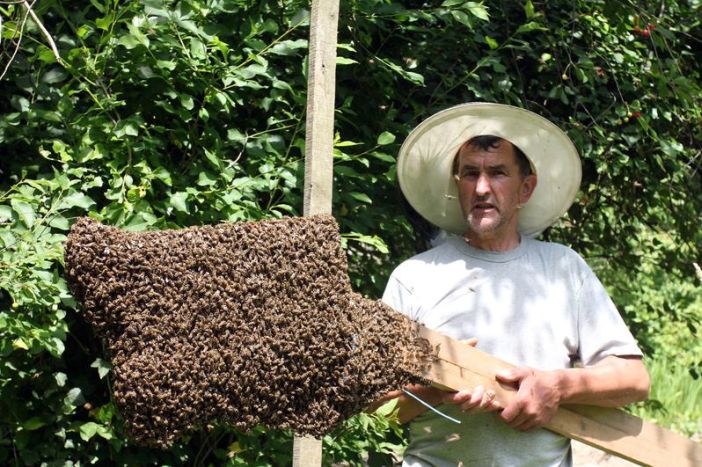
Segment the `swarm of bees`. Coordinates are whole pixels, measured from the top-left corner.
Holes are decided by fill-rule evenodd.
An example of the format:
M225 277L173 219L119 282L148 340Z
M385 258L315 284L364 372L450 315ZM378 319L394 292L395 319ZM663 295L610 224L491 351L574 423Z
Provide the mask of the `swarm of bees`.
M260 424L273 428L289 428L300 434L321 436L383 394L410 383L424 382L420 377L432 357L432 347L417 335L416 324L378 301L367 300L352 291L336 222L329 215L136 233L107 226L83 217L72 226L65 248L66 275L72 292L81 304L85 316L105 341L112 362L114 399L124 419L127 433L136 443L165 448L190 431L215 424L224 424L246 431Z

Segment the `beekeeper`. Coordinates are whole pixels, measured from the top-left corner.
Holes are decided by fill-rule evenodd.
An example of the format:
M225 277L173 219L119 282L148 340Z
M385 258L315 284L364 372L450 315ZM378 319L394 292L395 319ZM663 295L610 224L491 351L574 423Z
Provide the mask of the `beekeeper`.
M424 218L448 234L443 243L402 263L391 275L382 300L413 319L456 340L477 339L477 348L519 366L498 373L497 380L518 388L517 397L504 407L490 392L475 386L452 394L435 388L411 387L409 391L461 421L460 425L436 415L398 390L400 418L410 424L410 444L405 454L404 466L571 466L570 440L541 428L553 417L559 405L572 403L616 407L647 398L650 380L641 359L642 353L599 280L581 257L567 246L536 240L537 236L567 212L577 193L582 173L578 153L568 136L545 118L523 109L500 104L472 103L453 107L433 115L413 130L402 146L396 168L400 186L409 203Z

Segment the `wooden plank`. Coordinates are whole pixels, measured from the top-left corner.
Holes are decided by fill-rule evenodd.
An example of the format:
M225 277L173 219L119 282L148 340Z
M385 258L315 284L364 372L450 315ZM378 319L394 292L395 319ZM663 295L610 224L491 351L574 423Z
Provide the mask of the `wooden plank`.
M303 212L305 216L320 214L331 214L332 206L334 118L336 48L339 8L339 0L313 0L311 9L306 120L306 135L304 197ZM293 447L293 467L315 467L322 465L322 440L295 435Z
M339 5L339 0L313 0L310 23L310 35L306 124L306 147L304 193L304 215L331 214L333 178L333 157L335 78L336 46Z
M671 431L616 409L578 405L561 406L554 418L545 428L641 465L660 466L672 465L690 467L702 465L702 445ZM495 392L497 400L504 404L508 403L516 394L515 388L500 384L495 377L497 371L515 366L430 329L421 326L420 335L428 340L438 351L438 358L423 376L442 386L456 390L474 387L479 384Z

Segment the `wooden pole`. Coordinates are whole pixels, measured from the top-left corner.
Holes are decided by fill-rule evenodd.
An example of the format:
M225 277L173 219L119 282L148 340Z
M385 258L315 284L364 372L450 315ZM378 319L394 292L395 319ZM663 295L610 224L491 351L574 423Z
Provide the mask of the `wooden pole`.
M702 445L673 432L616 409L577 405L561 406L556 415L545 428L641 465L687 467L702 466ZM497 371L515 366L437 332L422 327L419 334L428 340L434 348L438 348L438 358L423 376L443 387L455 390L481 385L495 392L497 400L504 404L510 401L517 393L514 388L498 383L495 378Z
M335 77L336 46L339 4L339 0L313 0L310 23L310 33L306 125L306 147L304 193L304 215L331 214L333 175L333 157Z
M331 214L333 179L333 152L336 48L339 7L339 0L312 0L310 28L307 101L306 118L306 145L303 214L307 216L318 214ZM311 467L322 466L322 440L311 437L304 437L295 435L293 450L293 467Z

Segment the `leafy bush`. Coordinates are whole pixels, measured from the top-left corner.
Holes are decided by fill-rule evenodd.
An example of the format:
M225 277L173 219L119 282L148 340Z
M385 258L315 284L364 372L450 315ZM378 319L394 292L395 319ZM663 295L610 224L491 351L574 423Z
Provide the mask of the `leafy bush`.
M648 360L647 365L652 381L652 388L650 399L631 408L632 413L661 425L669 427L686 435L695 438L699 441L702 437L702 387L699 383L699 375L695 378L689 371L688 366L673 361L660 359Z
M37 13L56 41L63 61L58 64L40 31L19 3L1 5L3 55L6 61L17 51L0 91L0 462L26 465L104 462L119 464L281 464L290 461L290 434L259 431L243 435L221 427L207 427L165 452L139 448L124 439L110 396L109 364L99 342L84 322L62 279L62 242L74 217L86 214L130 230L158 229L224 221L241 221L300 214L304 153L308 3L300 1L202 0L89 1L61 2L50 0L36 3ZM436 6L408 0L352 0L342 3L339 33L336 116L334 213L341 224L355 289L378 297L393 266L425 245L421 222L409 223L395 185L394 161L401 141L419 121L434 111L465 101L497 101L531 108L566 129L581 151L584 167L583 191L567 216L545 236L574 246L592 262L649 354L682 358L691 370L700 365L695 346L677 347L676 342L695 342L702 315L692 262L700 262L702 189L699 177L702 97L698 64L701 60L700 2L637 3L571 1L482 3L447 0ZM398 437L398 426L364 414L325 441L329 459L360 463L362 450L396 451L379 439L383 432Z

